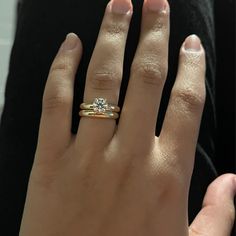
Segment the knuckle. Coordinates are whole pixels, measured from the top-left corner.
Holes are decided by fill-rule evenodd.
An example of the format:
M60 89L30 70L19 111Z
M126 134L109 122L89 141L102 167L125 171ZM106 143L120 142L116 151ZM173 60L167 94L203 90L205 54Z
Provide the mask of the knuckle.
M189 89L181 89L175 90L173 91L173 95L175 99L176 103L177 103L187 108L192 111L201 109L204 105L205 101L205 96L203 92L201 91L196 91L191 88L187 88Z
M151 17L147 19L149 21L150 19L152 23L147 25L147 30L151 33L165 33L169 31L169 21L170 13L169 9L167 10L161 11L158 13L158 17L155 18L155 21L153 21L153 16L149 16Z
M105 22L104 28L103 26L102 32L109 36L118 37L127 33L128 29L127 24L120 22L107 22L106 24Z
M167 10L166 12L162 12L161 16L156 20L155 24L153 24L151 30L154 32L159 32L165 30L163 31L167 30L168 26L169 13Z
M43 110L54 110L62 107L66 107L70 105L71 101L72 100L68 97L70 96L65 96L64 92L60 91L55 91L51 94L46 96L44 96L43 101Z
M171 190L175 190L176 192L176 189L177 185L180 189L182 185L183 187L183 178L182 176L180 164L174 159L173 154L172 156L170 155L162 154L160 157L160 163L161 163L158 169L158 171L156 177L163 180L160 182L163 182L165 186L168 184Z
M162 22L164 21L159 18L152 27L152 31L154 32L158 32L162 30L164 27L165 29L166 24L165 26L165 22Z
M122 73L120 72L100 72L98 71L93 73L89 76L90 78L91 84L93 89L100 90L111 90L115 88L119 85L120 82L122 77Z
M173 168L174 164L168 164L171 162L165 163L163 162L162 164L156 165L156 169L152 169L152 181L154 182L158 182L159 184L159 188L164 192L166 196L171 196L175 194L176 198L182 196L182 195L185 191L185 181L183 175L180 170L178 165L176 165L176 168Z
M145 62L143 63L138 63L134 64L132 69L133 73L138 74L138 75L143 81L145 83L153 85L158 85L156 86L162 85L165 81L167 73L167 66L163 64L164 65L157 64L159 63L149 62Z
M51 67L50 74L52 74L56 73L56 74L60 73L64 73L68 70L70 69L70 64L67 59L68 58L64 57L60 56L62 57L57 58L57 60L53 63Z

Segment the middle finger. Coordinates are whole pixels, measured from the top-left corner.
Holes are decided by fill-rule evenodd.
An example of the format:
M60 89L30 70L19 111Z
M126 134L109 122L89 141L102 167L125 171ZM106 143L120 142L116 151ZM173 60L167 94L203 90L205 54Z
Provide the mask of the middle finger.
M107 5L106 11L95 48L90 63L88 70L85 89L84 98L84 103L93 103L94 98L105 98L109 104L117 105L118 103L120 88L123 72L123 65L125 48L132 12L132 5L131 0L113 0ZM93 142L99 145L99 143L107 143L112 137L114 133L116 125L115 120L109 119L101 119L82 117L80 123L79 128L78 137L82 137L85 142L89 140L89 143Z

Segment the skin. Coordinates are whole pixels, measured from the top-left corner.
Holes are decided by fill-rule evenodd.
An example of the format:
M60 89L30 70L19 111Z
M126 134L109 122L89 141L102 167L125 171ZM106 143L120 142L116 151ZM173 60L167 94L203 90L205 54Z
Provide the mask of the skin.
M77 135L71 134L71 128L73 93L75 75L82 55L82 43L75 34L69 34L60 49L52 65L43 97L43 108L37 149L29 183L27 197L21 227L20 236L74 236L78 235L89 236L144 236L148 235L183 236L229 236L234 220L234 210L233 199L236 192L236 176L232 174L221 176L210 185L206 194L202 209L190 227L188 223L188 193L194 162L194 157L205 98L205 52L197 36L187 37L180 50L179 67L160 137L155 137L155 129L159 106L168 68L169 4L163 0L168 9L155 11L148 8L149 1L144 0L142 26L139 45L132 64L130 80L118 126L115 121L82 117L79 126ZM110 2L107 7L101 29L88 70L84 98L84 102L92 102L95 97L103 97L113 104L118 104L126 40L132 13L132 5L128 0L130 12L126 14L114 12L115 6ZM121 4L122 0L114 0L113 4Z

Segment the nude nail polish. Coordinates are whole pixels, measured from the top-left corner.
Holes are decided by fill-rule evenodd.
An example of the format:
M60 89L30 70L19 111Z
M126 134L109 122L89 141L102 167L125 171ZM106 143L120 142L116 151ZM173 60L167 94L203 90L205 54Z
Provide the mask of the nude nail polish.
M146 4L147 8L151 11L155 11L160 12L167 11L168 7L168 4L166 0L146 0Z
M193 34L194 35L189 36L186 40L184 44L184 48L186 51L197 52L201 51L201 41L198 36Z
M78 43L78 36L76 34L72 33L71 33L67 35L66 39L63 44L62 46L62 50L68 51L69 50L73 50L75 47L76 49L76 47Z
M113 13L120 14L130 14L132 11L132 4L131 0L112 0L111 3L111 10Z

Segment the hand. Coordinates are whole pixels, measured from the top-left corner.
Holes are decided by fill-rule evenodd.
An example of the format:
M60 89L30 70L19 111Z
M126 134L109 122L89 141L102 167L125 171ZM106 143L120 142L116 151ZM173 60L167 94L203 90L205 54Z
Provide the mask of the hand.
M187 210L189 185L192 173L196 146L205 96L205 53L199 39L195 36L188 37L181 47L178 74L172 92L162 131L159 137L155 137L155 129L161 96L167 73L169 28L169 4L164 0L144 0L142 26L139 45L132 65L129 85L118 125L111 119L81 118L77 135L71 135L71 126L74 79L82 53L82 44L75 34L69 34L60 49L52 65L43 97L43 108L37 149L29 183L27 198L21 226L20 236L78 236L141 236L152 235L173 236L196 235L225 236L229 234L233 220L233 197L236 187L234 175L223 177L211 186L206 196L204 207L189 230ZM88 70L84 98L84 102L92 102L95 97L103 97L113 104L118 103L126 40L132 13L132 3L128 0L114 0L108 4L95 49ZM218 204L218 197L224 204Z

